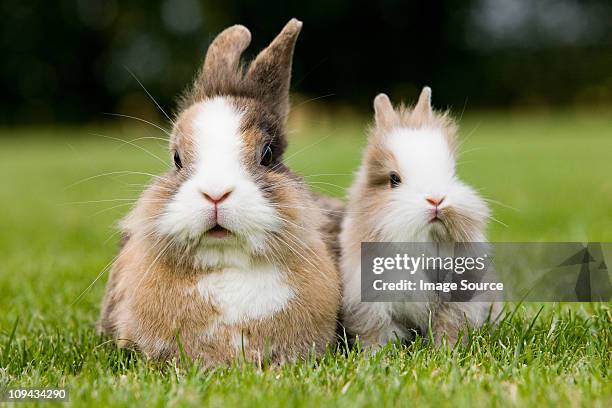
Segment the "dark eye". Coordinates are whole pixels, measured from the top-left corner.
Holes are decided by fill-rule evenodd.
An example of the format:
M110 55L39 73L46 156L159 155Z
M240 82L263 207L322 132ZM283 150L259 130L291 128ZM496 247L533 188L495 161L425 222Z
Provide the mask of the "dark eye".
M397 173L393 172L391 172L389 178L391 188L393 188L397 187L401 183L401 179L399 175Z
M179 151L174 151L174 163L177 168L178 169L182 169L183 166L181 160L180 156L178 152Z
M260 163L260 165L264 166L268 166L272 163L273 157L273 153L270 144L266 143L263 147L261 154Z

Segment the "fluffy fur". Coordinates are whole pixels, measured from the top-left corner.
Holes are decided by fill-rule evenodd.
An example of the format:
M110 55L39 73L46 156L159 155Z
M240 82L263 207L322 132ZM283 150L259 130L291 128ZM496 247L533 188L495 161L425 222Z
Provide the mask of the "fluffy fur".
M212 366L226 363L243 356L254 362L291 360L324 350L328 342L333 341L340 300L340 279L320 231L325 222L312 195L303 182L283 164L282 157L286 144L284 126L287 113L292 53L302 24L293 18L269 46L246 69L240 65L240 55L250 42L250 33L244 26L233 26L222 32L209 47L203 68L190 89L182 98L181 109L175 120L170 145L171 154L180 158L180 164L156 179L142 194L136 206L122 222L122 230L126 239L112 269L98 326L101 331L112 335L121 346L133 345L150 357L165 359L177 356L180 342L186 353ZM260 158L268 146L271 150L271 162L263 165ZM220 227L231 233L222 237L211 234L211 229ZM211 199L225 198L215 205Z
M453 344L462 328L481 324L487 317L490 305L482 303L420 303L416 302L376 303L361 302L360 242L484 242L486 224L489 213L487 205L472 188L460 181L455 174L456 140L456 126L446 113L441 114L433 111L430 104L430 89L425 87L415 107L394 109L386 94L378 95L374 102L375 120L358 174L349 194L349 199L340 237L341 251L341 268L343 276L343 319L348 331L359 336L362 343L367 346L383 344L394 339L410 340L416 332L426 335L431 315L434 335L438 341L444 336ZM434 208L428 199L444 199L438 208L438 220L432 221ZM390 187L390 175L393 171L401 180L395 189Z

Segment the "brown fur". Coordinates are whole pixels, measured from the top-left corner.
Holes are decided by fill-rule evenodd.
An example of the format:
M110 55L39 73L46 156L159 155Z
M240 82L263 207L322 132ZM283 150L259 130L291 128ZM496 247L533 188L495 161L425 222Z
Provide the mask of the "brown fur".
M314 194L314 198L317 205L321 210L324 220L323 224L321 225L320 230L323 235L324 239L329 251L334 258L336 266L338 265L340 254L340 248L339 237L342 221L344 214L345 205L341 200L320 194Z
M304 181L289 170L281 161L285 147L284 122L288 109L288 94L293 48L302 23L292 19L271 45L260 53L245 74L237 61L251 38L245 27L233 26L221 33L211 45L203 68L191 89L183 96L181 112L177 117L171 141L171 150L179 149L184 168L170 170L162 177L157 178L143 194L136 206L122 223L122 230L129 238L124 244L112 268L98 326L100 331L112 335L121 346L133 345L150 357L164 359L178 356L180 343L187 354L211 366L228 363L243 356L249 361L261 363L267 358L270 362L280 362L322 352L334 338L340 295L340 279L320 229L324 229L325 221ZM195 155L193 121L200 102L222 94L226 100L244 113L241 131L244 144L242 161L265 196L277 209L279 217L288 220L279 232L271 233L264 253L252 256L252 263L271 261L286 274L286 282L295 294L284 309L269 317L236 324L217 323L215 318L223 312L215 302L200 295L195 286L202 277L221 270L203 268L195 261L195 253L200 250L197 241L175 242L156 231L155 221L164 210L164 206L193 171L192 165ZM259 150L264 143L271 143L275 162L266 169L258 164Z

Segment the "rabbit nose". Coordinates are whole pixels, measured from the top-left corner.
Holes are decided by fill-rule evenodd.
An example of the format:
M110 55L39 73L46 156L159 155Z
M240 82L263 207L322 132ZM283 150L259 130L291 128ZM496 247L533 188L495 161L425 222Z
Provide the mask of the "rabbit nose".
M225 192L220 194L218 194L202 192L202 194L206 200L207 200L215 205L219 204L229 197L233 190L229 190Z
M437 207L440 205L441 205L445 198L445 196L438 198L427 197L426 200L428 203L435 207Z

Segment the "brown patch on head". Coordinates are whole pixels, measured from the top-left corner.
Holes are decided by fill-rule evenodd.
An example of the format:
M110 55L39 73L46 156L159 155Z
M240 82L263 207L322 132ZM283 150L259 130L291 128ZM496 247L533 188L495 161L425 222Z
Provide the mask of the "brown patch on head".
M195 162L196 156L196 147L194 138L195 134L194 123L201 107L201 103L197 103L190 106L182 112L175 121L174 127L170 143L170 149L172 154L176 150L184 160L182 161L186 164Z
M255 153L255 149L261 148L265 143L269 144L273 152L273 161L269 167L272 168L280 164L287 145L285 134L284 123L280 120L273 110L270 110L268 104L260 100L247 98L233 98L233 101L244 114L242 120L241 129L245 145Z
M388 150L384 144L380 143L373 143L366 150L364 160L368 165L367 168L367 176L368 184L374 187L381 187L379 186L389 187L389 182L390 172L400 170L395 156Z

